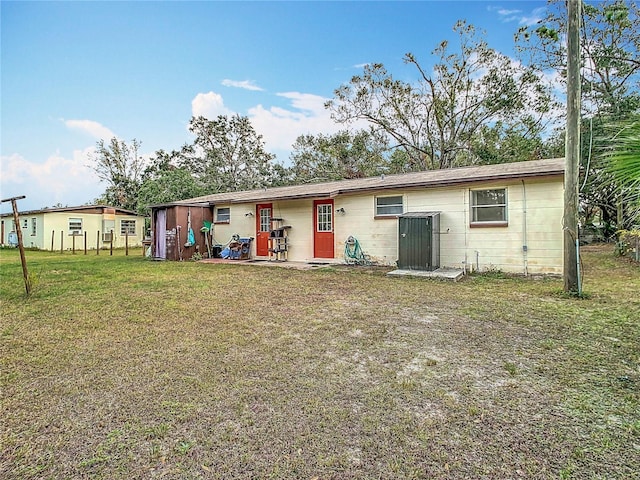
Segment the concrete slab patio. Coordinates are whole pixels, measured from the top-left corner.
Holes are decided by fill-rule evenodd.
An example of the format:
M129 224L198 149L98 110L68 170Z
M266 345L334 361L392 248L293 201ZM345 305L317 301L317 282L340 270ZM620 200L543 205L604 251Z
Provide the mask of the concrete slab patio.
M199 260L203 263L242 265L253 265L269 267L276 267L303 270L308 270L331 266L347 265L341 262L317 260L319 261L312 260L308 262L290 261L271 261L267 259L254 259L237 260L217 258Z
M335 267L358 267L344 263L335 259L314 259L306 262L294 261L271 261L267 259L255 259L235 260L229 259L215 258L201 260L202 263L242 265L255 265L259 266L287 268L301 270L309 270L332 266ZM456 282L464 276L464 272L462 269L448 268L440 268L433 271L426 271L402 269L398 269L388 272L387 275L392 276L409 276L440 279Z
M406 269L397 269L387 273L390 276L410 276L428 278L434 278L456 282L464 276L464 272L462 269L448 268L440 268L433 271L410 270Z

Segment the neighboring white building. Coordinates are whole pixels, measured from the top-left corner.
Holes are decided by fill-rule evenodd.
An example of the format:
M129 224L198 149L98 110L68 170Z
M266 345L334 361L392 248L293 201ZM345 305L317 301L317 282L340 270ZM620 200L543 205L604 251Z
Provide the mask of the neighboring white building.
M381 265L395 265L408 248L410 257L423 255L421 245L429 244L427 255L437 255L437 266L482 270L497 269L507 272L533 274L561 274L563 269L563 193L564 159L548 159L507 164L469 167L247 191L216 194L185 200L184 203L208 205L212 209L214 242L224 244L236 233L241 237L253 237L252 253L255 258L269 258L270 232L274 227L273 218L282 219L275 224L287 226L287 258L294 261L344 261L345 241L353 236L371 260ZM432 218L438 231L429 233L434 243L425 238L406 242L413 235L424 235L410 225L413 218ZM165 225L154 228L161 232ZM431 269L427 263L422 269Z
M127 240L129 246L140 246L144 237L145 219L134 212L119 208L101 205L90 205L74 207L54 208L20 212L19 219L24 246L47 250L72 249L75 241L75 248L79 250L84 248L85 235L88 249L110 247L111 234L113 230L113 248L124 247ZM16 232L12 213L0 214L0 244L9 245L14 242Z

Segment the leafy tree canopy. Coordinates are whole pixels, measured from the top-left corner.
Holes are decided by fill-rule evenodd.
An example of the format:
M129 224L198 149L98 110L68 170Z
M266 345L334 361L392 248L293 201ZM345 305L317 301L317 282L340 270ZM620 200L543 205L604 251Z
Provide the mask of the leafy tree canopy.
M595 4L583 2L582 9L581 36L581 58L583 67L581 71L583 103L587 114L597 114L619 119L637 110L640 106L640 12L636 3L619 0L606 0ZM566 38L567 23L565 2L560 0L550 0L547 17L537 26L522 27L516 35L516 45L524 62L543 71L556 70L561 81L566 81Z
M135 211L138 207L137 192L140 186L141 178L144 167L144 160L139 154L140 142L134 139L130 144L113 137L108 144L101 140L96 143L96 152L89 156L92 168L101 180L108 184L104 194L97 200L102 203Z
M618 126L617 131L609 145L608 151L604 153L609 161L606 167L606 172L613 178L613 183L619 194L624 212L624 224L617 227L629 228L640 225L640 118L636 117L634 121Z
M385 133L393 142L393 147L402 149L406 154L405 160L411 170L435 169L477 163L480 159L473 147L474 136L480 127L500 122L508 127L526 123L527 127L519 131L528 138L535 138L546 126L545 122L554 105L549 89L531 67L524 67L489 47L484 39L479 36L474 27L459 21L454 28L458 35L457 47L444 40L432 53L436 61L430 69L423 67L412 53L405 55L405 62L415 67L419 78L415 84L394 79L381 63L365 66L363 75L354 76L351 81L334 91L334 99L326 104L335 120L342 123L349 123L358 120L368 121L376 131Z
M206 194L202 187L187 169L175 166L183 159L181 152L173 151L169 153L159 150L151 165L145 169L138 193L138 211L146 214L148 205L167 203L194 197Z
M631 212L622 208L626 200L616 178L608 166L612 159L607 153L613 149L612 139L627 125L631 124L640 107L640 12L636 3L619 0L606 0L595 4L582 3L581 42L581 81L583 116L581 132L582 141L581 158L581 208L585 225L591 222L595 216L599 216L605 225L613 231L615 225L623 226L633 221ZM516 36L516 43L523 61L542 71L554 71L563 85L566 81L566 48L567 12L564 0L550 0L547 17L537 26L521 28Z
M369 131L359 131L354 133L344 130L332 135L305 135L298 137L293 146L291 173L291 183L308 183L346 179L361 178L378 175L388 171L388 162L385 157L388 150L388 146L384 138Z
M202 117L191 118L189 129L195 136L194 144L183 147L180 167L186 168L197 180L203 189L209 193L254 189L270 186L273 182L275 177L273 162L275 156L265 150L262 136L256 133L247 117L236 115L230 117L222 115L213 121Z

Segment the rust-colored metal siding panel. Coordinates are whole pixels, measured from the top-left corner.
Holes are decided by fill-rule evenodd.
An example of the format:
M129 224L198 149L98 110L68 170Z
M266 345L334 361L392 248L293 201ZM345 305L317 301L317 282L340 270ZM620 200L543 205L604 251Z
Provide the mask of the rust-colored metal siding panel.
M175 261L191 259L197 253L204 256L207 252L207 247L205 235L201 230L205 221L212 222L212 208L204 205L198 206L194 206L172 205L174 206L162 207L157 209L153 209L154 212L161 209L166 211L166 259ZM188 246L187 243L188 239L189 215L191 222L191 227L194 233L195 244Z

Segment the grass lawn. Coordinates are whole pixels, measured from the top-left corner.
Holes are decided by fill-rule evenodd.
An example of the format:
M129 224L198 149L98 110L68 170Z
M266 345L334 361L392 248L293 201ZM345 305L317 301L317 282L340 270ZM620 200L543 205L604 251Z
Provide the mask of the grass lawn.
M617 479L640 478L640 267L613 256L611 246L584 249L585 299L567 298L560 279L512 278L497 274L470 277L457 284L414 278L386 278L384 269L335 267L303 271L247 265L218 265L188 262L151 262L138 253L114 252L114 256L26 252L35 283L34 295L26 299L17 251L0 250L0 479L262 478L313 479L470 478L578 478Z

